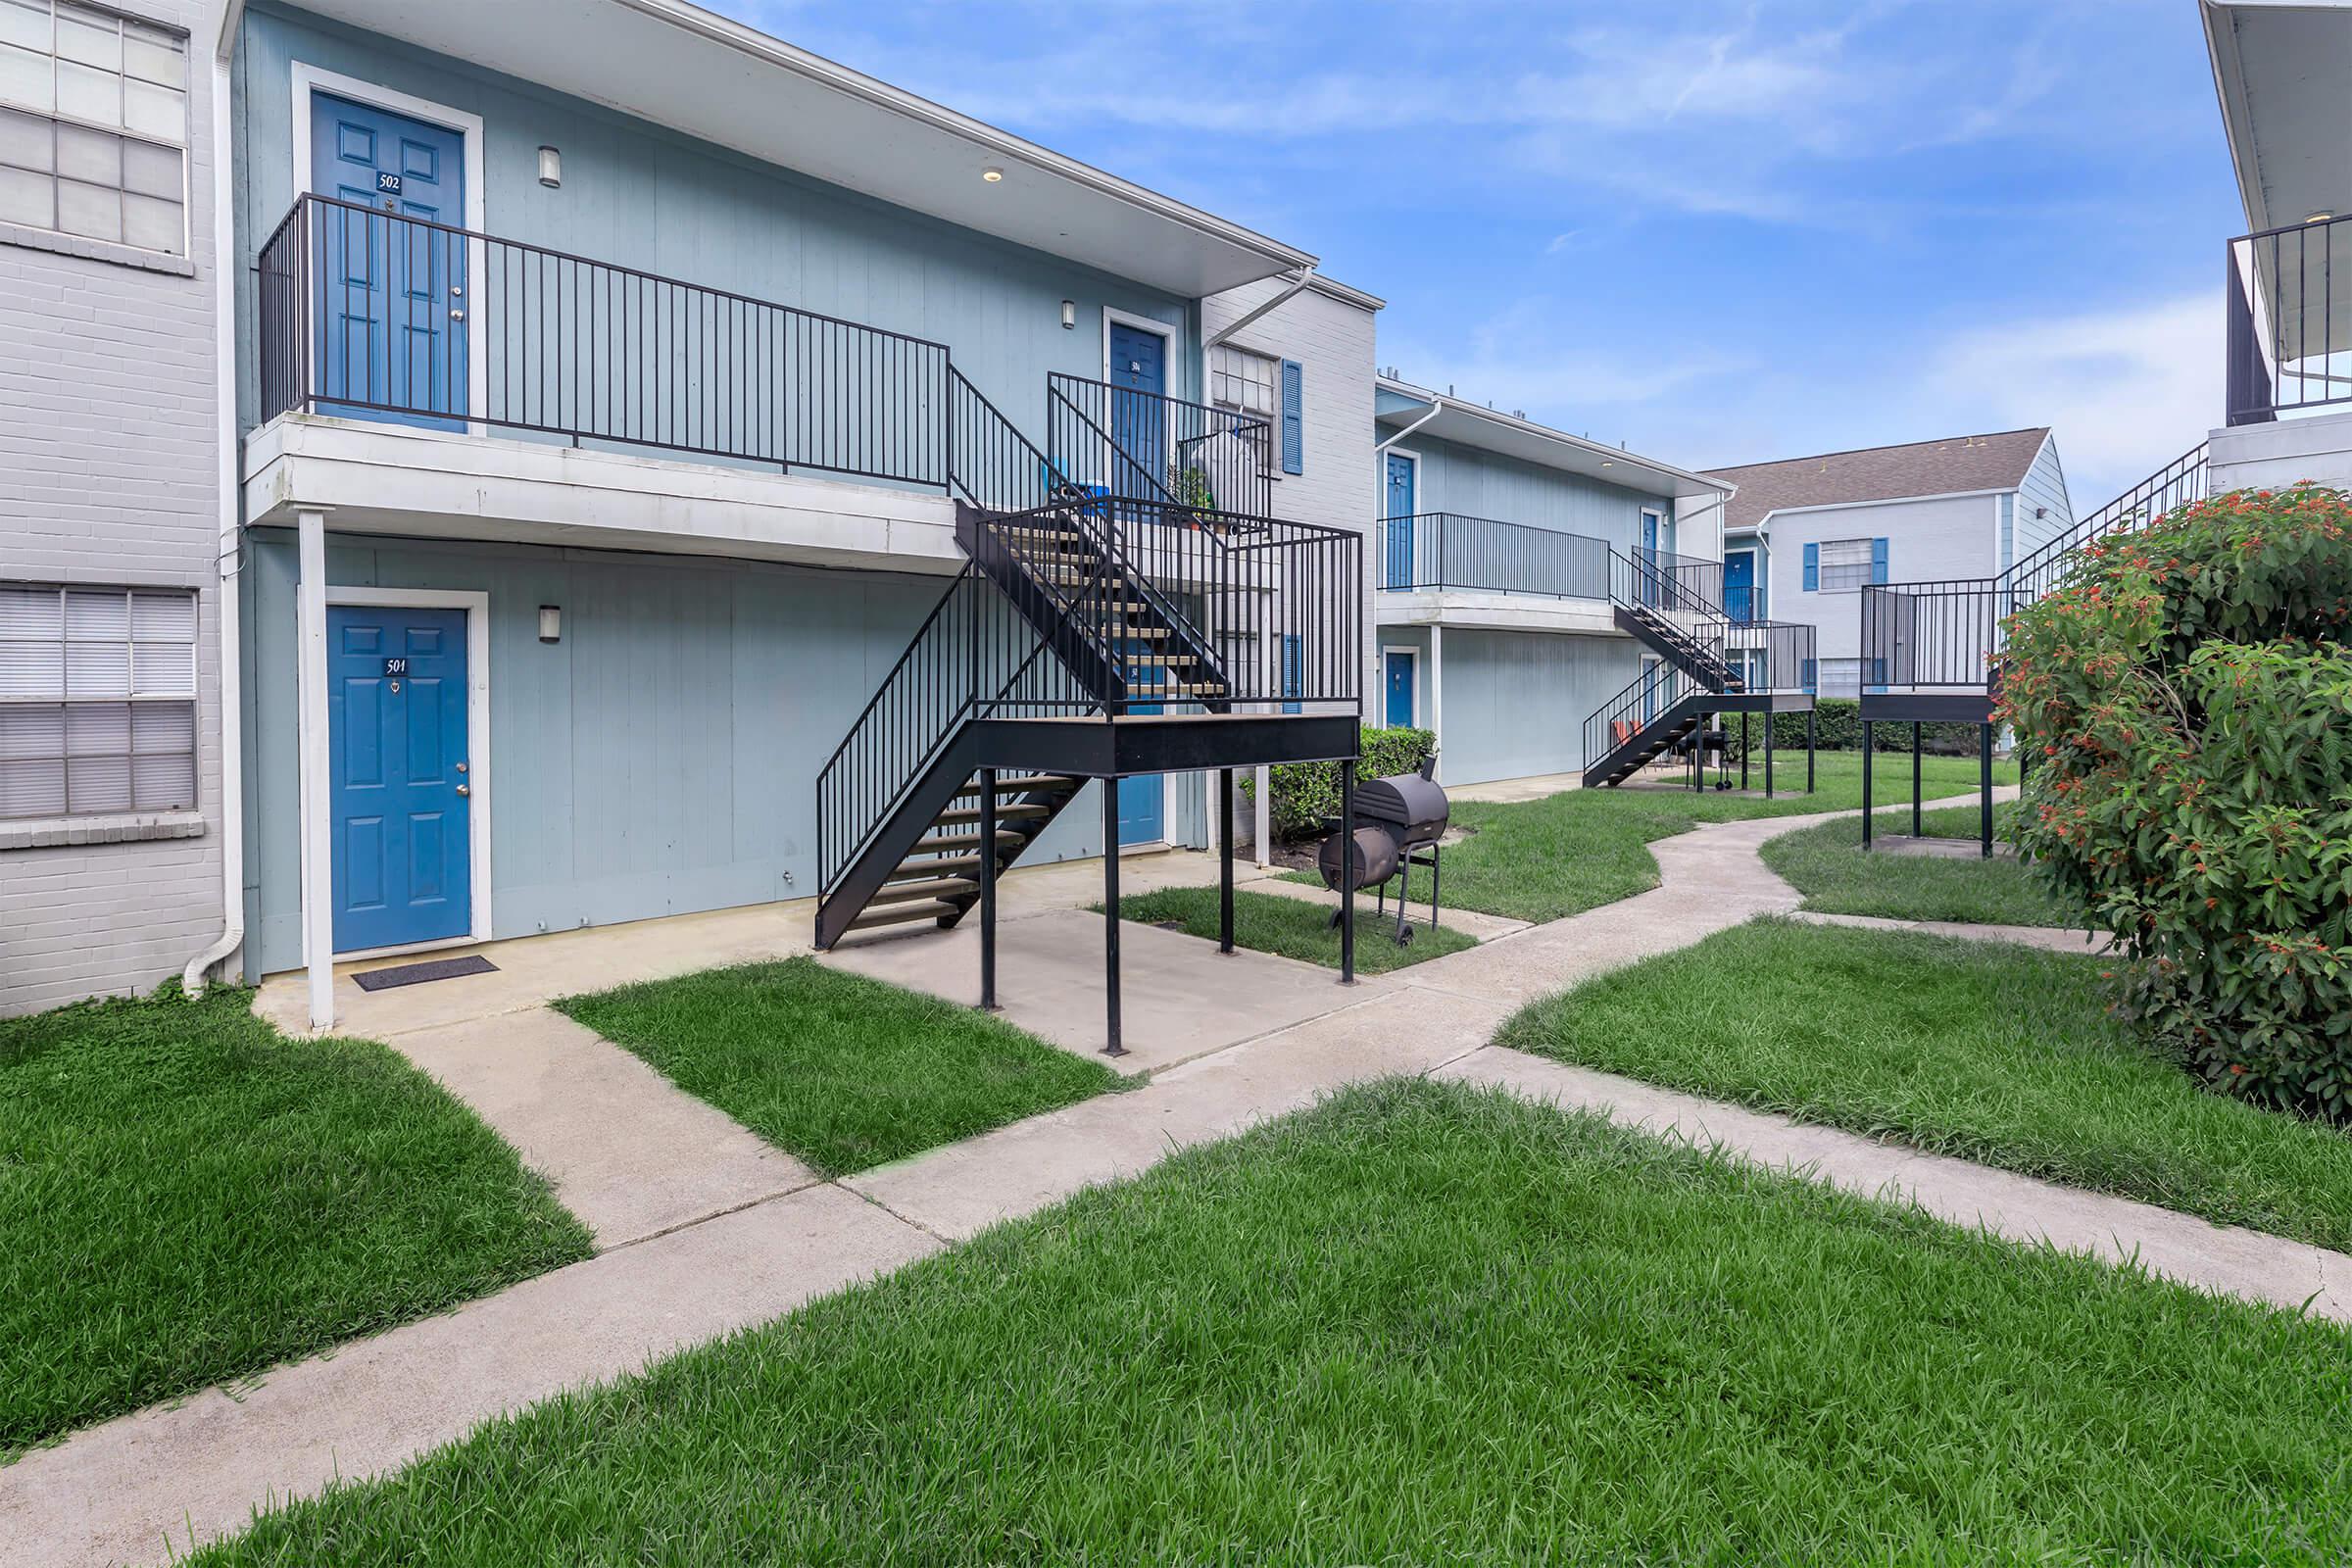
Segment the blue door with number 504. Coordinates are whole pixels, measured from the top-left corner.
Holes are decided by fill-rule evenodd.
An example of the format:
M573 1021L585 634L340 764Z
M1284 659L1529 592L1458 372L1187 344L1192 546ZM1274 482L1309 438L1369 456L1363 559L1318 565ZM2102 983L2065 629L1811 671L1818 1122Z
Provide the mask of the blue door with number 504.
M312 97L312 191L332 201L315 204L316 241L319 251L316 373L321 413L438 427L458 427L467 410L467 248L465 236L465 136L455 130L322 92Z
M470 883L472 777L469 759L466 611L342 606L329 608L327 670L334 950L342 954L467 936L471 930Z

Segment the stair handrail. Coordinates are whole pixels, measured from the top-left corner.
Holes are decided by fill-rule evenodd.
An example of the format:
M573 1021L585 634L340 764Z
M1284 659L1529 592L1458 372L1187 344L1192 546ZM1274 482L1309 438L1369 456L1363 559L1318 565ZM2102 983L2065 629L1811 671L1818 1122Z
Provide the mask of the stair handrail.
M1697 681L1670 662L1661 660L1646 665L1635 679L1595 710L1585 721L1583 768L1590 771L1620 747L1610 736L1610 727L1617 722L1631 722L1634 735L1700 689ZM1635 722L1630 716L1645 705L1653 710Z
M2134 532L2177 508L2206 498L2210 486L2209 443L2201 442L1997 574L2011 611L2035 601L2055 588L2067 556L2115 533Z

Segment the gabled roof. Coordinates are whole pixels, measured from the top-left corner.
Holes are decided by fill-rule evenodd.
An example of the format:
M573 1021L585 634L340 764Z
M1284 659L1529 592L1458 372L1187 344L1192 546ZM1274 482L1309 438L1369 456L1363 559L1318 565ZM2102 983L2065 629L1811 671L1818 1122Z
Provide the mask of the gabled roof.
M1739 487L1727 509L1724 527L1731 530L1756 526L1772 514L1784 510L2014 489L2020 486L2050 435L2049 426L1866 449L1706 470L1707 475Z

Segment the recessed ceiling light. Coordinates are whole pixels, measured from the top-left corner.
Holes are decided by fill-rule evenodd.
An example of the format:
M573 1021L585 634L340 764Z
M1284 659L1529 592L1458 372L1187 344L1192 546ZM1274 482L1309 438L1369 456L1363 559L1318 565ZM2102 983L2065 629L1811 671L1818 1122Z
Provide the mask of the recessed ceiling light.
M2320 222L2331 220L2334 215L2330 210L2315 210L2307 215L2305 222Z
M1001 182L1004 177L1004 171L997 167L991 167L983 170L981 177L987 182L993 183Z
M1603 460L1601 466L1603 468L1613 466L1613 460Z

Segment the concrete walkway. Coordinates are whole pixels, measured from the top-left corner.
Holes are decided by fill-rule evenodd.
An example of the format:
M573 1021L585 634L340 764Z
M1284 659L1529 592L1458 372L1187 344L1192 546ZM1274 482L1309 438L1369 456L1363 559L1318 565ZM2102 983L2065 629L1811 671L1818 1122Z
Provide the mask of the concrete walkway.
M1827 819L1828 813L1711 825L1654 844L1661 888L1556 923L1499 933L1479 947L1344 989L1330 972L1130 926L1131 977L1144 951L1223 986L1267 986L1295 1000L1287 1026L1194 1052L1172 1031L1160 1069L1131 1093L1102 1097L842 1182L821 1183L610 1047L524 1000L529 986L560 995L547 971L495 996L518 1010L394 1031L392 1041L484 1111L609 1242L600 1255L458 1309L275 1371L234 1397L217 1391L84 1431L0 1471L0 1560L24 1567L144 1560L240 1527L257 1504L391 1468L487 1419L789 1309L1101 1182L1134 1176L1182 1149L1231 1135L1348 1084L1404 1072L1506 1087L1861 1191L1905 1197L1945 1217L2013 1238L2138 1260L2182 1283L2352 1321L2352 1257L1573 1068L1486 1044L1521 1002L1799 903L1753 852L1768 837ZM1004 972L1042 999L1053 960L1073 964L1070 904L1092 897L1095 878L1047 867L1004 920ZM864 947L851 961L925 972L940 986L965 961L950 939ZM1076 1051L1100 1025L1099 974L1064 1005L1039 1006L1031 1026ZM1207 857L1184 857L1159 870L1172 880L1215 872ZM1238 1026L1235 1017L1202 1013L1193 1045ZM665 1161L697 1168L639 1193ZM1082 946L1087 964L1100 965L1099 927Z
M2011 943L2073 956L2099 956L2115 949L2111 934L2067 928L1902 919L1799 910L1789 917L1805 923L1876 930L1904 931L1968 940Z

